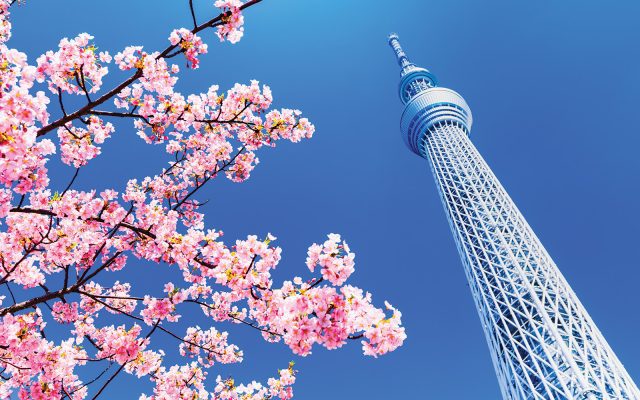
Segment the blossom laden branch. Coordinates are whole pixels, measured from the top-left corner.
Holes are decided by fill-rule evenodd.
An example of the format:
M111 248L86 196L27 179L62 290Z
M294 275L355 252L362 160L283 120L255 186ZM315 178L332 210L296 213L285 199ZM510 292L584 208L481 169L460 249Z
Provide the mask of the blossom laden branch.
M143 76L143 70L137 69L134 74L109 91L93 101L89 101L86 105L71 113L37 130L37 136L40 137L45 135L49 132L67 124L67 123L87 114L96 107L111 99L118 94L125 88L129 86ZM240 11L257 4L263 0L252 0L238 6L236 1L224 2L219 3L224 6L227 3L234 4L231 8L238 11L228 10L202 24L189 31L194 34L222 23L220 26L228 26L228 20L235 17ZM179 46L173 43L158 54L157 58L165 58ZM235 27L232 26L223 30L219 35L222 38L227 36L233 33Z
M57 50L48 51L30 66L25 54L4 45L10 35L9 0L0 0L0 259L0 290L9 295L0 297L0 397L84 399L101 396L122 372L153 381L153 395L141 399L212 397L216 398L291 399L296 373L292 364L265 384L238 385L231 379L218 378L211 388L205 385L207 370L219 363L237 363L243 359L242 349L229 342L223 324L237 324L256 330L267 342L283 342L296 354L307 356L316 347L335 349L361 338L364 353L376 357L398 348L406 336L397 310L388 303L385 310L374 305L370 294L346 283L355 268L355 256L339 235L331 234L324 243L310 246L306 266L317 276L305 281L299 276L278 286L271 277L281 258L281 248L273 245L276 238L270 234L260 240L255 234L229 244L222 240L223 231L206 228L201 189L222 175L236 184L248 180L259 162L258 153L284 140L295 143L311 138L316 128L296 109L272 109L271 89L254 81L235 85L223 93L215 84L203 93L184 95L174 89L181 67L170 62L184 55L188 68L196 68L208 49L199 33L213 27L219 39L235 43L243 36L243 10L261 1L219 0L214 3L222 13L199 26L192 1L187 2L194 28L178 28L169 33L169 46L161 52L150 52L133 45L114 55L97 49L89 33L61 41ZM127 119L145 143L165 146L168 166L143 180L130 179L122 190L78 190L73 187L81 168L100 155L103 143L117 132L113 119ZM151 273L169 279L161 295L132 295L135 286L126 281L137 268L154 268ZM51 187L46 163L58 149L62 162L75 168L71 179L59 192ZM177 339L180 364L169 365L164 352L152 338L157 331ZM101 85L109 63L132 75L105 93ZM201 311L201 316L190 321L183 336L175 327L188 303ZM62 116L50 123L49 98L39 88L41 84L54 95ZM91 380L83 383L81 371L86 364L109 364ZM63 341L50 340L44 329L48 323L67 334ZM84 105L75 110L68 109L65 96L79 95ZM55 129L58 138L42 138ZM117 363L117 369L109 377L106 372ZM130 265L131 256L139 260L138 265Z

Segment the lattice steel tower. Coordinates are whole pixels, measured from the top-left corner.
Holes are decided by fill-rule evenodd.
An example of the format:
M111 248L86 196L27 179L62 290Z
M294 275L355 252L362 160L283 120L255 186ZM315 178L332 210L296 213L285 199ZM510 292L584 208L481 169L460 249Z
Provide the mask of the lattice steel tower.
M468 137L472 123L471 111L464 99L455 91L437 86L437 80L432 73L411 63L401 48L397 35L393 34L388 38L401 68L400 97L405 106L401 121L401 130L404 141L413 152L429 160L483 327L504 399L619 399L640 400L640 392L516 206Z

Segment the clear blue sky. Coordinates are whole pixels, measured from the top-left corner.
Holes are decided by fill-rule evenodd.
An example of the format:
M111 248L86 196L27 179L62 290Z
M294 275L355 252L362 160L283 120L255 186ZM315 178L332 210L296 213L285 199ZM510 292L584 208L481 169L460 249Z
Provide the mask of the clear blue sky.
M211 200L206 207L208 226L225 230L228 241L248 234L274 232L285 252L276 280L303 273L306 247L330 232L341 232L358 255L353 282L373 292L380 305L385 298L402 310L409 338L398 352L376 360L361 356L358 342L332 353L318 348L310 358L293 357L282 345L267 345L252 332L234 328L235 341L245 349L245 363L221 372L264 380L293 358L300 373L295 390L298 399L497 399L500 395L487 348L465 278L427 163L405 149L399 134L400 101L397 96L398 68L385 40L388 32L397 31L411 60L434 71L442 84L463 94L475 115L472 139L523 212L636 382L640 380L638 234L640 197L637 118L640 101L640 1L596 1L420 0L410 1L268 0L246 12L245 38L237 45L221 44L209 33L210 52L199 70L183 75L178 88L185 93L205 91L212 82L228 87L254 78L271 85L277 105L301 108L316 125L318 134L310 141L296 145L286 144L260 155L262 161L249 182L239 185L217 181L200 196ZM86 31L96 36L97 47L115 52L132 43L151 49L165 47L168 34L174 27L189 26L187 0L113 0L106 2L30 0L13 11L14 37L9 44L27 52L31 59L57 44L59 38ZM104 146L104 153L79 175L79 187L122 187L128 178L153 174L164 163L162 148L145 146L127 125ZM110 396L136 397L147 385L128 378L110 391ZM140 280L162 284L164 268L130 265ZM213 15L212 0L197 0L200 17ZM69 168L53 167L58 186L73 173Z

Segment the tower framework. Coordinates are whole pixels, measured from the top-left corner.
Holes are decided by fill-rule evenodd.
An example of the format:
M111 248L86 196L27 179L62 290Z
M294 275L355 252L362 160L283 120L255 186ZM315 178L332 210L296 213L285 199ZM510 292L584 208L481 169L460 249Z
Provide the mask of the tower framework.
M535 399L617 399L640 400L640 392L535 234L483 158L468 137L472 124L471 110L463 98L454 91L438 86L436 78L431 72L410 62L401 47L397 35L391 34L388 39L401 68L400 97L405 106L401 121L401 130L404 141L413 152L428 160L437 185L477 308L504 399L514 400Z

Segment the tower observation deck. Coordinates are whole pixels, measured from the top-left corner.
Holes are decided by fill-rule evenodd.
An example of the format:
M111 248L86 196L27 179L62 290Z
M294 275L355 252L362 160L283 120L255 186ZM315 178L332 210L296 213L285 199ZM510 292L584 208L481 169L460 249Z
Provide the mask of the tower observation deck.
M549 399L610 400L617 399L640 400L640 392L527 222L469 138L473 120L471 111L465 100L455 91L438 86L435 76L430 72L411 63L400 45L397 35L391 34L388 39L401 68L399 92L404 108L400 123L403 140L412 152L428 160L459 252L490 351L503 397L509 400Z

